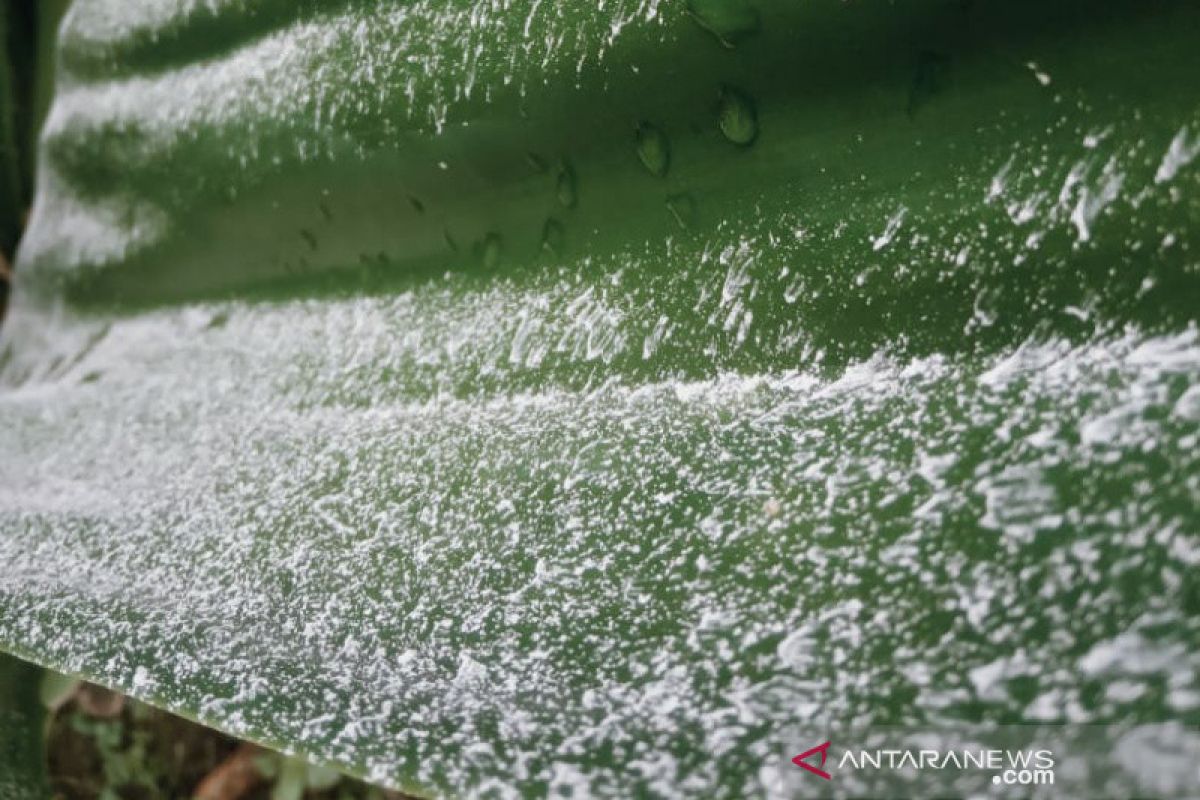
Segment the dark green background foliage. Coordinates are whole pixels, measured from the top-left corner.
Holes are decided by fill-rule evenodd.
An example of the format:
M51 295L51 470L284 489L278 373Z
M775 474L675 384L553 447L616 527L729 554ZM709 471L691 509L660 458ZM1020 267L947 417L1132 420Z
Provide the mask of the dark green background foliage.
M42 729L44 714L37 694L37 683L42 672L38 668L0 654L0 799L5 800L43 800L49 793L45 782L44 757L42 750Z

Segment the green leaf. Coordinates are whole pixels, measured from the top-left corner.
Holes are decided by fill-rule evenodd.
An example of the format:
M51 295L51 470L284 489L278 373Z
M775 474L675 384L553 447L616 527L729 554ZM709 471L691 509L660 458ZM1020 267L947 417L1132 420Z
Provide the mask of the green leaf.
M762 796L789 779L786 749L830 720L871 724L944 719L1194 724L1200 642L1195 623L1200 309L1200 106L1185 77L1200 74L1200 8L1186 2L761 2L732 50L684 2L165 2L78 0L61 27L59 90L45 128L36 208L20 250L18 295L0 351L0 646L236 734L397 789L431 795Z
M253 764L260 775L265 779L269 781L274 781L279 773L281 756L275 753L268 752L264 752L257 755L253 758Z
M40 800L49 796L45 778L44 755L42 751L42 730L44 713L38 700L38 683L42 672L37 667L0 653L0 797L4 800Z
M271 793L271 800L300 800L306 787L307 767L304 761L292 758L282 759L281 769Z
M39 698L44 708L50 711L54 711L74 693L81 682L76 678L51 671L45 671L42 677L39 688Z
M326 791L337 785L341 780L342 776L340 772L332 767L312 764L307 766L306 779L306 788L313 791Z

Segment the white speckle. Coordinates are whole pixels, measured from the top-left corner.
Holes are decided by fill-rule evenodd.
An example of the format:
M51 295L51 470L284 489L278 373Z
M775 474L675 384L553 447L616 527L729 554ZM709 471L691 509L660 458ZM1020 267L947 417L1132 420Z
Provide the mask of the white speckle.
M892 243L902 224L907 213L907 208L902 206L894 212L887 222L884 229L880 234L871 237L872 250L877 252L882 250Z
M1189 134L1188 128L1184 125L1175 135L1169 145L1156 172L1154 179L1156 183L1164 183L1170 181L1200 153L1200 131L1193 136Z
M1079 241L1083 242L1091 239L1093 225L1100 214L1119 194L1125 178L1124 174L1117 169L1114 161L1110 161L1103 171L1096 185L1092 186L1084 185L1080 191L1070 219L1076 230Z
M1036 62L1031 61L1026 63L1026 66L1033 74L1040 85L1045 86L1049 86L1051 83L1051 76L1040 68Z

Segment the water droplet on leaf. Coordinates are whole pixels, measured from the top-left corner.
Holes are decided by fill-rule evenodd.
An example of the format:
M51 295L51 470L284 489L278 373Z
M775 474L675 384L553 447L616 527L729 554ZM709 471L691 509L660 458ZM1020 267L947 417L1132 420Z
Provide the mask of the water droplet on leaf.
M742 146L747 146L755 140L758 134L758 124L756 110L752 100L740 90L730 87L724 87L720 92L718 119L721 131L729 141Z
M561 222L554 218L548 218L543 226L542 239L542 245L543 249L554 255L561 255L565 236L565 231Z
M499 266L502 252L502 241L501 237L498 233L492 232L486 235L482 241L480 247L481 259L484 269L492 270Z
M691 194L686 192L669 196L666 201L667 209L682 229L687 229L694 225L696 218L696 204Z
M556 194L559 204L563 207L569 209L574 208L577 202L577 181L573 168L567 162L563 162L559 168L556 185Z
M670 157L669 143L666 136L661 130L646 122L641 122L638 127L636 132L637 152L639 159L650 173L659 177L664 177L667 173L669 167Z
M760 26L760 19L757 10L746 0L688 0L688 11L700 26L712 33L725 46L731 48L740 41L757 32Z

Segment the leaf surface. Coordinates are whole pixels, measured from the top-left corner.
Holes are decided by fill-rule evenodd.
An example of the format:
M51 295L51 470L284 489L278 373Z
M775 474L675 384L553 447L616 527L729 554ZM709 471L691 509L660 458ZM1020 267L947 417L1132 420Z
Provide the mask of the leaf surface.
M77 0L61 28L61 78L46 129L35 212L21 251L19 301L5 330L0 442L0 644L36 662L88 677L217 727L411 791L434 794L718 797L787 795L792 752L827 721L1194 721L1200 659L1196 424L1200 416L1198 136L1199 12L1189 3L760 2L721 38L686 3L156 2Z

